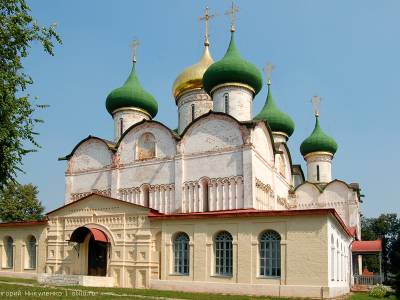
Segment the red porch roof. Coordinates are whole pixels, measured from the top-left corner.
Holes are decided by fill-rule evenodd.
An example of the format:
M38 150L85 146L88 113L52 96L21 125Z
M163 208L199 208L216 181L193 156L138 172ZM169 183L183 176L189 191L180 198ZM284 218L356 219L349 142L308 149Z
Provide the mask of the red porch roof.
M361 253L377 253L382 251L382 241L380 240L374 240L372 241L354 241L352 244L352 252Z

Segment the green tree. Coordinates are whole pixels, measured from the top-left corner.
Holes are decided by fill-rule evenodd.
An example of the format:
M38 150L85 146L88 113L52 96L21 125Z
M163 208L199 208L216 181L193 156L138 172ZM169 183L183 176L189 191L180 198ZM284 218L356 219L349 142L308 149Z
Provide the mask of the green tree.
M394 250L394 246L396 241L399 237L400 233L400 218L397 217L397 214L382 214L377 218L362 218L361 223L362 232L361 235L363 240L369 240L382 239L383 248L382 251L382 265L385 278L387 278L388 272L392 272L392 268L393 264L391 261L391 256ZM366 266L372 271L377 272L379 271L379 259L375 256L365 256L363 261Z
M37 187L31 184L23 185L16 183L10 182L12 183L7 184L6 188L0 192L0 221L3 222L20 221L24 221L39 220L43 218L43 213L44 209L41 203L38 199L38 191Z
M399 233L397 239L393 242L392 246L392 250L389 257L390 259L390 267L391 265L390 271L393 275L394 277L394 287L397 293L400 295L400 235Z
M38 107L42 109L43 105L33 104L30 97L26 92L27 87L33 83L32 78L23 71L22 59L28 56L28 50L34 42L39 42L46 53L53 55L54 40L61 44L61 40L55 30L55 24L45 27L40 27L30 14L30 9L24 0L0 0L0 125L0 190L5 188L7 182L15 180L18 171L21 171L21 163L24 156L29 153L37 150L39 146L36 141L35 125L44 121L34 118L33 114Z

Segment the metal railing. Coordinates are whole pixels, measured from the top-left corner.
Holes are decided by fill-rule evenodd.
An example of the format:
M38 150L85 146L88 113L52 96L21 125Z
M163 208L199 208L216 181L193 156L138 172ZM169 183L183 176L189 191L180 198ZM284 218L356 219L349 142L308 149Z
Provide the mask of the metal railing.
M365 285L370 286L382 283L382 276L380 275L354 275L354 285Z

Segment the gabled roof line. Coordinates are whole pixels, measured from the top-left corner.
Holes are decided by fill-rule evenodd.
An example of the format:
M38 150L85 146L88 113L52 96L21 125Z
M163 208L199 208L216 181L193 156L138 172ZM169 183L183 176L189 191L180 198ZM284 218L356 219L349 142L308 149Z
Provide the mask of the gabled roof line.
M100 141L104 143L108 148L110 151L114 152L115 150L115 146L114 142L108 140L95 136L90 135L79 142L78 142L71 152L71 153L63 157L59 157L58 160L69 160L73 155L80 145L87 141L91 139L95 139Z
M321 193L323 193L326 188L331 184L335 183L336 182L342 183L352 190L357 191L354 187L348 184L344 181L339 179L335 179L326 184L312 183L314 182L305 181L296 187L295 187L293 191L295 192L297 189L306 184L310 184L316 188Z
M47 216L53 213L70 206L88 198L94 195L102 197L107 199L111 199L125 204L134 206L148 209L151 214L157 215L161 214L161 213L154 209L144 206L115 198L101 194L96 192L93 192L77 200L70 202L51 211L46 213L45 215Z

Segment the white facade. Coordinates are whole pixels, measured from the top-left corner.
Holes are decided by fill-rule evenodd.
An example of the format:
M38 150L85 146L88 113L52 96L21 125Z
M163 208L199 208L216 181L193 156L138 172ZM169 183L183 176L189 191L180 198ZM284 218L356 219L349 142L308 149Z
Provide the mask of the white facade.
M359 228L359 196L357 188L337 180L331 181L331 154L312 155L307 159L308 167L307 182L303 182L300 176L292 176L292 163L289 150L285 142L276 143L262 120L242 123L225 113L207 112L187 125L183 135L179 136L157 121L142 121L131 127L117 144L92 137L81 142L68 157L68 166L66 174L66 203L76 200L94 191L106 195L126 201L150 207L164 213L186 213L250 208L261 210L281 210L335 208L347 226ZM315 165L319 164L319 181L316 180Z

